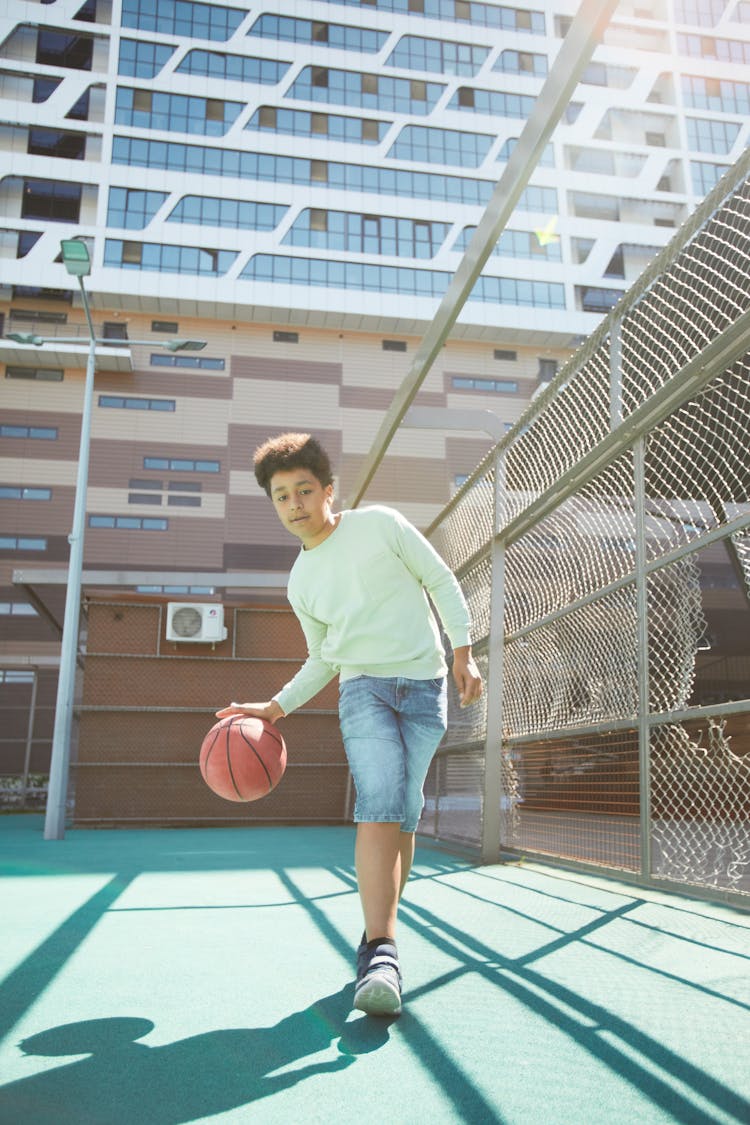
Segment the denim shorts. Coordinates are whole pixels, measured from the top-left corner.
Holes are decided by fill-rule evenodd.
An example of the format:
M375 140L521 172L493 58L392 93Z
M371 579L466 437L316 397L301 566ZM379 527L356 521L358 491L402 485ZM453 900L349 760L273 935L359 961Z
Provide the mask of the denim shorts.
M415 832L424 803L423 786L430 763L447 727L447 693L445 676L430 681L397 677L385 678L361 675L341 682L339 708L342 737L357 796L354 813L354 822L398 822L403 832Z

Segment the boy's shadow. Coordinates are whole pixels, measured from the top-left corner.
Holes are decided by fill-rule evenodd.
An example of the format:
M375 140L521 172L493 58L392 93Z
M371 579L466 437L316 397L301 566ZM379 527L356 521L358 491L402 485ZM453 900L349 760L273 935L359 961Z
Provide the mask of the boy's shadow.
M390 1021L363 1018L344 1023L351 1010L352 984L269 1027L211 1031L159 1047L136 1043L155 1027L149 1019L117 1017L79 1022L52 1028L25 1039L19 1046L28 1055L55 1056L87 1054L85 1058L0 1087L0 1122L32 1122L36 1125L78 1125L90 1121L102 1125L176 1125L225 1111L281 1091L312 1075L339 1071L354 1063L356 1055L376 1049L387 1041ZM277 1070L329 1048L338 1039L339 1056L335 1059L308 1063L274 1076Z

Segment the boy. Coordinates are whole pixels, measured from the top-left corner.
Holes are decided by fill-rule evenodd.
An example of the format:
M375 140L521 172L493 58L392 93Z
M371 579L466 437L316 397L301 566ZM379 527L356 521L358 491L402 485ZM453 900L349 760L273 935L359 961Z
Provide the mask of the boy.
M343 740L357 795L354 814L356 824L355 867L366 929L358 953L355 1007L369 1014L396 1015L401 1011L401 974L395 942L397 907L413 861L415 833L423 805L423 786L430 762L446 730L446 668L441 638L425 593L431 596L453 648L453 675L463 707L478 700L483 683L470 650L468 609L453 574L428 542L396 511L380 506L332 514L333 482L328 455L310 434L287 433L267 441L254 452L255 479L271 499L282 524L301 541L301 550L289 576L288 597L307 640L308 658L298 673L268 702L229 705L216 715L250 714L274 722L307 702L337 674L340 678L339 713Z

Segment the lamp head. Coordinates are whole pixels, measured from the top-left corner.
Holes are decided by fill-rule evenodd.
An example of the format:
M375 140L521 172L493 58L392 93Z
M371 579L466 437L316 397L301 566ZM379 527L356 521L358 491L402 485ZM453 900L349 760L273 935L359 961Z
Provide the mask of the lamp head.
M87 244L80 239L62 239L61 244L62 261L68 273L72 276L81 277L88 276L91 271L91 262Z
M43 338L34 334L8 333L5 338L18 343L39 346L41 346L44 342Z
M192 350L194 351L201 350L206 347L207 342L198 340L186 340L178 339L164 342L163 347L172 352L187 350Z

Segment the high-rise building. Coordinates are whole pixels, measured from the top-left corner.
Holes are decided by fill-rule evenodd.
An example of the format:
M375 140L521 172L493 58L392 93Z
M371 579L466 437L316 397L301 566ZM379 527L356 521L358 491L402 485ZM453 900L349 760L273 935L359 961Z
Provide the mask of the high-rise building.
M14 567L64 563L71 518L88 329L78 294L59 259L60 238L86 238L94 264L88 286L98 334L112 343L98 349L86 539L86 565L157 571L284 570L294 553L252 477L250 459L256 442L280 429L311 429L330 446L344 496L464 252L576 12L572 0L504 4L479 0L334 0L313 5L280 0L267 4L184 0L4 0L0 7L1 202L0 305L4 332L81 338L37 347L1 340L0 601L3 661L56 648L47 623L10 578ZM747 144L750 130L750 3L746 0L623 0L418 398L417 404L493 411L499 427L513 425L538 386L591 330ZM425 525L492 442L488 433L401 428L367 498L397 504L417 525ZM169 352L158 345L175 335L208 341L202 352Z

